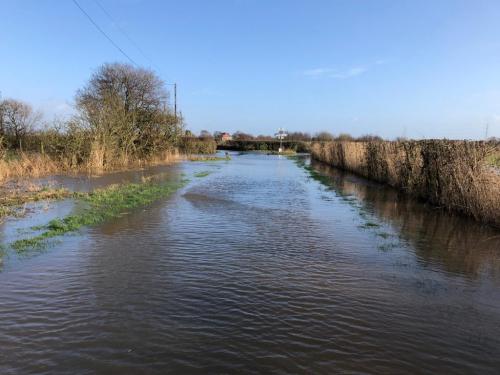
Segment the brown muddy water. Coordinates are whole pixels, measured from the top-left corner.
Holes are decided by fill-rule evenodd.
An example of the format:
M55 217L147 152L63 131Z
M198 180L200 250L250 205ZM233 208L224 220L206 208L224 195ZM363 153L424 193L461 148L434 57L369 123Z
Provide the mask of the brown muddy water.
M188 163L136 172L119 173L94 179L59 178L59 182L76 189L86 190L120 181L139 180L143 174L167 173L167 178L189 177L192 182L172 196L107 224L58 239L44 250L17 256L7 248L0 277L0 374L165 374L250 373L305 374L500 374L500 232L403 198L393 190L318 164L312 166L329 177L318 181L291 159L255 154L234 154L230 162L212 163ZM63 201L22 219L12 219L0 226L0 243L8 244L26 234L32 226L72 212L73 201ZM213 171L208 177L195 178L195 172Z

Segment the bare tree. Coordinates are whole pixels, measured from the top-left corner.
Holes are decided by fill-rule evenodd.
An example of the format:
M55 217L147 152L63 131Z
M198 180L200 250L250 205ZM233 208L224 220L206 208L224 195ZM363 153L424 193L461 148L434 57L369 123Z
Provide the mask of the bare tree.
M5 135L4 116L4 105L5 105L3 100L0 100L0 138L3 138L4 134Z
M152 71L125 64L114 63L101 66L91 78L85 87L77 92L76 101L83 127L87 128L92 134L93 142L101 151L104 163L119 155L125 158L133 155L147 156L172 146L182 133L182 117L174 115L167 106L168 94L163 81Z
M0 112L2 119L0 123L3 127L0 130L5 137L10 138L14 143L16 147L22 148L22 140L27 134L33 130L34 126L41 118L41 114L33 111L32 106L19 100L9 99L1 101L0 108L1 106Z

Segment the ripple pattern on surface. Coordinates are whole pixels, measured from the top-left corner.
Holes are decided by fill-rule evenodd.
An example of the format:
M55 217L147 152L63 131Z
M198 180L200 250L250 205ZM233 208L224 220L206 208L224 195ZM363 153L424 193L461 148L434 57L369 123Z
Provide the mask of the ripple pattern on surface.
M330 374L497 373L500 363L500 296L496 275L487 274L478 279L444 271L440 261L423 264L411 249L401 248L388 253L378 251L372 233L358 229L356 212L352 212L333 194L324 191L289 160L241 155L205 179L197 181L170 199L119 220L68 238L49 252L27 260L0 275L0 374L129 373L223 373ZM403 258L411 267L394 267ZM326 202L321 198L325 193L333 198ZM329 206L318 215L317 206Z

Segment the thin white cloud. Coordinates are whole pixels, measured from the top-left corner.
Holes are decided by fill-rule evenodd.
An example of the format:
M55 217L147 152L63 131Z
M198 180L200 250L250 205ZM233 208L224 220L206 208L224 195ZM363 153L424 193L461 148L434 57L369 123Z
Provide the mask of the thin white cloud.
M340 79L346 79L358 76L363 74L367 72L369 68L360 66L358 67L353 67L345 71L343 71L336 73L330 75L331 78Z
M303 74L307 76L322 76L333 72L334 70L330 68L316 68L314 69L309 69L304 71Z
M369 71L373 67L379 65L384 65L389 61L386 59L379 59L369 64L353 66L349 68L344 70L325 67L320 68L308 69L303 71L303 75L316 78L330 78L342 80L356 77L361 75Z

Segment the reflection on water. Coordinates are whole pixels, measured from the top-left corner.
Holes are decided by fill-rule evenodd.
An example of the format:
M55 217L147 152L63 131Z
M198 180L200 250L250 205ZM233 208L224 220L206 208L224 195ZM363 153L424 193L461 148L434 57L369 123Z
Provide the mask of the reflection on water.
M500 277L500 231L478 223L470 219L448 213L440 209L427 206L407 197L393 189L363 179L331 167L323 163L312 161L314 168L326 175L331 177L331 186L342 194L353 195L361 200L362 204L382 220L390 224L402 238L410 241L418 257L422 264L440 265L448 272L459 273L476 278L483 272L492 272Z
M183 173L188 177L209 169L215 172L204 178L191 178L191 183L170 198L107 224L66 237L42 254L9 264L0 275L0 373L44 374L87 373L294 373L401 374L410 373L497 374L500 367L500 289L498 232L398 196L394 191L321 165L313 166L332 177L327 187L316 182L290 159L255 154L234 154L231 161L210 166L205 163L187 163L163 169L174 176ZM137 178L150 170L109 179ZM2 233L13 235L13 222L1 228Z

